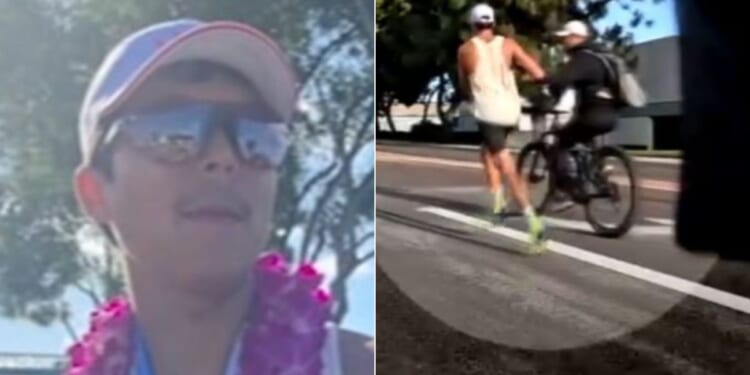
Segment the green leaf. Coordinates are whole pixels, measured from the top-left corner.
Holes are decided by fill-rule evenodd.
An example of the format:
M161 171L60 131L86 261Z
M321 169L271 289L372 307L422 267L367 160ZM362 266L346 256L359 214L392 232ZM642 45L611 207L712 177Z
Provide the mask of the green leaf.
M463 9L466 5L467 1L465 0L449 0L449 6L451 10L455 11L459 11Z

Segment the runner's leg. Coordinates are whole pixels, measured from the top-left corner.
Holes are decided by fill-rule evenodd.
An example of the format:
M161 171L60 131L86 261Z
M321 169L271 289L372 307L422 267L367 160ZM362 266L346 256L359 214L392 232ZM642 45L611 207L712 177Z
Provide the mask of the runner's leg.
M522 209L527 219L531 244L531 250L534 252L540 252L545 250L545 246L544 225L542 221L536 214L533 207L529 201L527 188L524 180L518 175L514 159L506 145L508 135L513 128L507 127L494 126L490 129L492 133L493 147L489 149L493 152L492 157L499 170L507 180L512 195Z
M482 162L484 166L485 175L490 191L492 203L492 213L495 215L502 213L505 207L504 197L502 193L501 172L499 168L493 159L492 154L498 150L502 145L502 140L497 132L497 127L480 121L478 124L482 138L481 155Z
M493 203L493 214L498 214L502 212L505 207L505 202L503 194L502 186L501 173L493 161L491 154L484 145L481 148L481 159L484 169L486 182L489 188Z

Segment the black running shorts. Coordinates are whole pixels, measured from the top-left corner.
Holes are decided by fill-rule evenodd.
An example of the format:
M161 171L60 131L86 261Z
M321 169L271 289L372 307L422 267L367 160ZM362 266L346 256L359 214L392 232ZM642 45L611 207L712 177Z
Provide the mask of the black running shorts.
M482 144L492 153L496 153L506 148L507 139L510 133L514 131L517 127L513 126L501 126L481 121L477 121L482 140Z

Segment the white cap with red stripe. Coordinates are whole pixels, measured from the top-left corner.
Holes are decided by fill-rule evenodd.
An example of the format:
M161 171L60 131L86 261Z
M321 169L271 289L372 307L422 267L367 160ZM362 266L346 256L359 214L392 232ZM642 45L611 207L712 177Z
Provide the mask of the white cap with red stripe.
M205 22L188 19L182 19L157 24L138 31L127 37L111 50L95 74L89 86L81 109L79 121L79 137L84 158L89 157L94 145L93 139L99 120L118 107L148 76L159 68L176 62L190 60L203 60L217 63L237 71L248 79L276 112L287 122L294 111L298 93L298 85L290 63L274 41L258 30L244 24L233 22Z

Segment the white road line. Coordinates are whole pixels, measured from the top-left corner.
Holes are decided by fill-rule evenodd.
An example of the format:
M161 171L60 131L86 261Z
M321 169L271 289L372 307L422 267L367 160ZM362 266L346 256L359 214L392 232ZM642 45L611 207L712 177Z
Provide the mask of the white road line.
M426 164L475 169L483 169L482 163L476 162L472 162L420 156L401 154L388 152L378 151L376 157L377 162L384 162L412 164ZM671 192L675 193L679 191L679 185L675 182L646 179L639 180L639 186L644 189ZM621 184L627 180L615 177L615 181Z
M651 222L662 225L674 226L675 225L675 221L673 219L657 218L650 217L646 217L645 220Z
M713 288L647 268L595 253L573 246L550 240L548 244L549 251L563 255L628 276L687 295L720 305L743 313L750 314L750 299ZM526 242L528 238L527 234L521 231L505 227L492 226L489 222L439 207L428 206L419 208L418 211L432 214L489 231L522 242Z

